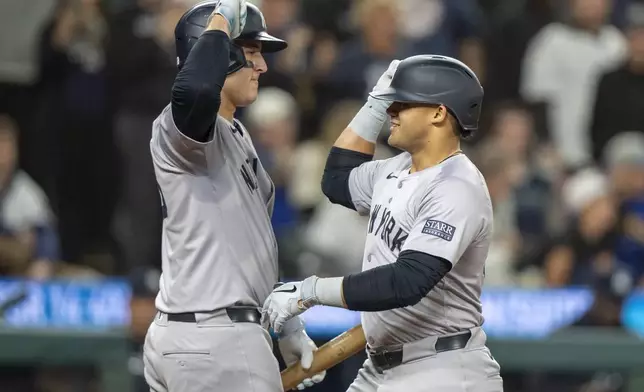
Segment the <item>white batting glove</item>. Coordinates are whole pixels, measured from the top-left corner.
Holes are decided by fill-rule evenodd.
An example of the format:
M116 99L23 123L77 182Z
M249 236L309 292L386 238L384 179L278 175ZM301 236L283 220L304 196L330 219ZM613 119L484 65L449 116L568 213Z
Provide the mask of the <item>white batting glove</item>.
M401 60L393 60L390 64L386 71L381 75L376 84L372 90L373 93L381 92L389 87L390 87L391 82L399 64Z
M262 319L268 318L271 326L276 334L281 334L287 321L297 316L305 311L309 308L319 303L315 293L315 284L318 278L313 275L303 281L287 283L275 288L263 304Z
M244 28L246 23L247 9L246 0L220 0L215 9L214 13L221 15L228 21L231 40L239 37Z
M379 135L388 116L386 111L393 102L386 100L379 100L369 95L366 103L358 112L352 120L349 125L352 130L361 137L369 142L376 143ZM380 77L372 90L372 93L380 92L389 87L400 61L398 60L393 60L385 72Z
M313 360L313 353L318 349L315 344L305 332L304 325L299 317L295 317L286 322L282 333L278 339L278 347L287 366L291 366L299 361L303 369L307 370L311 367ZM312 386L323 381L326 375L326 371L324 371L304 380L297 387L298 391Z

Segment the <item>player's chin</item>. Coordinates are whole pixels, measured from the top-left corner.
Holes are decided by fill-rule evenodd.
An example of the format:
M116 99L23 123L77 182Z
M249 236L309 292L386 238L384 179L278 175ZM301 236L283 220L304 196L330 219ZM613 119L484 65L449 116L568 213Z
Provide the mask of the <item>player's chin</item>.
M396 136L399 136L395 133L391 133L387 140L388 144L392 147L400 149L402 149L402 146L398 137Z
M247 92L247 95L248 101L249 99L251 103L255 101L256 100L258 95L259 85L258 81L254 80L251 80L249 84Z
M257 99L258 95L258 88L251 85L247 90L245 95L244 96L236 106L243 107L247 106L253 103Z

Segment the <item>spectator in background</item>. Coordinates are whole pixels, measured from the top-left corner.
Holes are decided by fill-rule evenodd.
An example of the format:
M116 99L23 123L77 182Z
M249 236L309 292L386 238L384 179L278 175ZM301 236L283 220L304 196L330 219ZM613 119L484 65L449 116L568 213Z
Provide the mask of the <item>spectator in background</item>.
M261 88L256 101L248 107L245 115L249 130L253 137L258 156L274 183L274 206L272 216L272 222L278 241L293 230L298 221L297 208L293 203L290 194L290 187L294 164L294 156L299 128L299 115L297 103L291 94L276 87Z
M3 115L0 118L0 275L23 276L40 279L50 278L53 271L52 265L58 258L57 251L58 245L53 219L46 196L40 187L23 171L18 168L17 163L18 158L17 143L18 131L17 124L9 116Z
M119 154L120 182L118 200L112 222L112 232L118 247L118 265L114 273L126 273L128 269L138 266L158 266L161 258L161 239L160 230L162 221L160 204L153 202L159 198L149 146L153 121L170 100L170 91L177 71L175 51L174 30L177 22L187 7L186 0L138 0L135 4L108 19L110 35L109 44L106 49L108 78L110 82L110 112L114 114L113 125L115 144Z
M610 179L612 189L619 203L644 197L644 132L636 131L621 132L612 137L608 142L604 151L602 162L607 171Z
M283 37L289 44L288 49L272 56L265 56L269 72L262 76L262 87L277 87L293 94L297 93L296 81L299 75L303 73L307 64L305 57L307 48L311 44L312 32L310 28L300 22L299 7L302 0L252 0L251 2L261 8L269 33L276 36Z
M58 216L63 260L73 263L82 263L86 257L96 255L109 255L111 244L109 230L117 186L115 154L111 130L111 119L108 103L108 81L106 75L106 60L105 43L108 31L99 0L60 0L55 15L43 32L40 45L41 75L41 85L45 108L40 133L52 133L57 143L50 147L57 155L50 164L56 167L56 186L55 209ZM105 265L100 268L107 273L112 266ZM103 258L107 264L110 260Z
M587 168L580 171L567 180L563 188L563 196L564 202L571 219L571 226L561 238L555 239L554 244L547 253L544 262L546 281L549 287L559 287L567 285L587 285L592 284L600 277L611 275L615 266L614 259L614 251L616 231L617 207L613 196L610 191L610 185L606 176L594 168Z
M520 98L519 88L520 82L521 64L528 44L541 29L555 19L555 10L554 3L558 3L558 0L542 0L500 1L492 0L487 2L492 8L487 21L488 25L485 44L486 50L486 73L485 94L486 106L492 103L508 100L515 100Z
M314 212L316 207L326 199L321 190L320 179L322 178L329 151L339 134L358 111L360 107L359 101L344 100L338 102L332 107L324 118L316 137L301 142L295 152L293 168L292 185L290 191L292 199L302 214L308 219Z
M591 126L592 144L594 156L598 161L602 158L605 145L616 134L625 130L643 131L644 117L644 111L641 104L644 100L644 2L632 2L626 10L626 35L628 39L629 51L629 57L623 66L616 70L604 74L601 78L595 93L595 102Z
M387 0L356 0L353 4L352 15L359 30L357 36L341 46L337 59L325 81L330 84L332 100L341 97L345 99L363 99L368 92L367 86L372 86L388 66L393 59L407 57L411 52L400 35L399 26L406 21L401 19L397 3ZM329 107L325 106L323 111Z
M521 238L517 227L516 198L513 191L515 185L516 177L512 169L512 161L509 157L499 152L492 142L479 147L477 158L477 164L486 181L494 211L494 220L493 235L486 263L486 271L485 286L512 286L516 284L515 277L515 263L521 244Z
M485 51L483 45L484 26L483 13L477 0L401 0L397 2L402 8L402 12L398 21L402 37L411 43L413 53L424 53L439 54L458 58L471 67L483 84L485 80Z
M620 207L619 228L615 251L616 258L619 263L637 284L644 287L644 132L624 132L616 135L609 141L604 150L604 163L608 171L612 188Z
M547 25L533 38L529 45L523 62L521 92L524 99L530 102L546 104L548 124L551 140L568 168L573 170L592 162L592 147L589 129L593 105L593 94L601 74L617 66L626 56L626 42L621 32L615 27L606 24L611 7L611 0L569 0L569 21L565 23L556 22Z
M19 147L20 167L28 173L52 197L54 186L49 168L49 140L42 135L37 126L40 119L34 112L38 91L38 85L41 69L38 57L38 48L41 31L54 11L57 0L33 0L27 1L1 0L0 8L0 113L7 113L15 120L21 132Z
M491 165L487 170L489 179L492 182L499 216L499 235L495 244L492 259L500 258L520 269L533 264L545 245L544 240L552 230L556 228L556 185L560 170L557 166L557 158L546 144L540 144L536 136L534 117L528 107L517 102L507 102L493 108L494 115L488 139L483 141L482 151L490 157L486 158ZM497 173L493 172L496 165L501 172Z
M360 270L364 252L364 243L369 217L359 215L347 208L330 202L321 192L321 180L329 151L339 136L362 106L361 101L339 101L327 112L321 127L321 134L318 138L303 145L298 156L298 169L295 179L303 182L298 190L301 195L305 194L304 186L309 189L311 208L311 216L303 233L303 241L308 251L319 256L315 264L312 258L300 258L299 263L300 276L307 276L314 273L320 276L333 276L349 274ZM387 159L394 155L386 144L386 139L378 141L374 159ZM315 163L307 164L303 163L310 160Z

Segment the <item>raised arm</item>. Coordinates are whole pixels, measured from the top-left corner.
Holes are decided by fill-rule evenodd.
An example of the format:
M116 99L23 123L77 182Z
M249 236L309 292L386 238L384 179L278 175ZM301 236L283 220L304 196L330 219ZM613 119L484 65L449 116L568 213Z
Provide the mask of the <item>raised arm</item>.
M378 136L387 117L386 111L391 102L369 98L347 127L337 139L328 156L322 180L322 190L331 202L356 210L362 214L367 214L370 208L375 176L381 164L381 161L372 161ZM377 91L389 87L399 61L395 59L378 81L373 91Z
M230 53L230 30L228 20L220 14L218 7L210 17L208 25L189 53L176 78L172 88L171 99L171 106L174 123L180 132L185 136L199 142L206 142L212 139L213 135L211 131L216 120L221 101L220 94L227 75Z

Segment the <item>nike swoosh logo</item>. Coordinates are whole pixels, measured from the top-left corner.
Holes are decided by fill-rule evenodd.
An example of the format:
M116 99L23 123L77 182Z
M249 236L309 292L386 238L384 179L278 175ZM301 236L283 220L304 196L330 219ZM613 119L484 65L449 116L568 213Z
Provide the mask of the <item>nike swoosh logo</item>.
M390 173L391 174L387 175L386 179L389 179L398 178L398 176L394 176L393 173L394 172Z
M286 289L274 290L275 292L279 292L292 293L296 292L297 288L293 286L292 288Z

